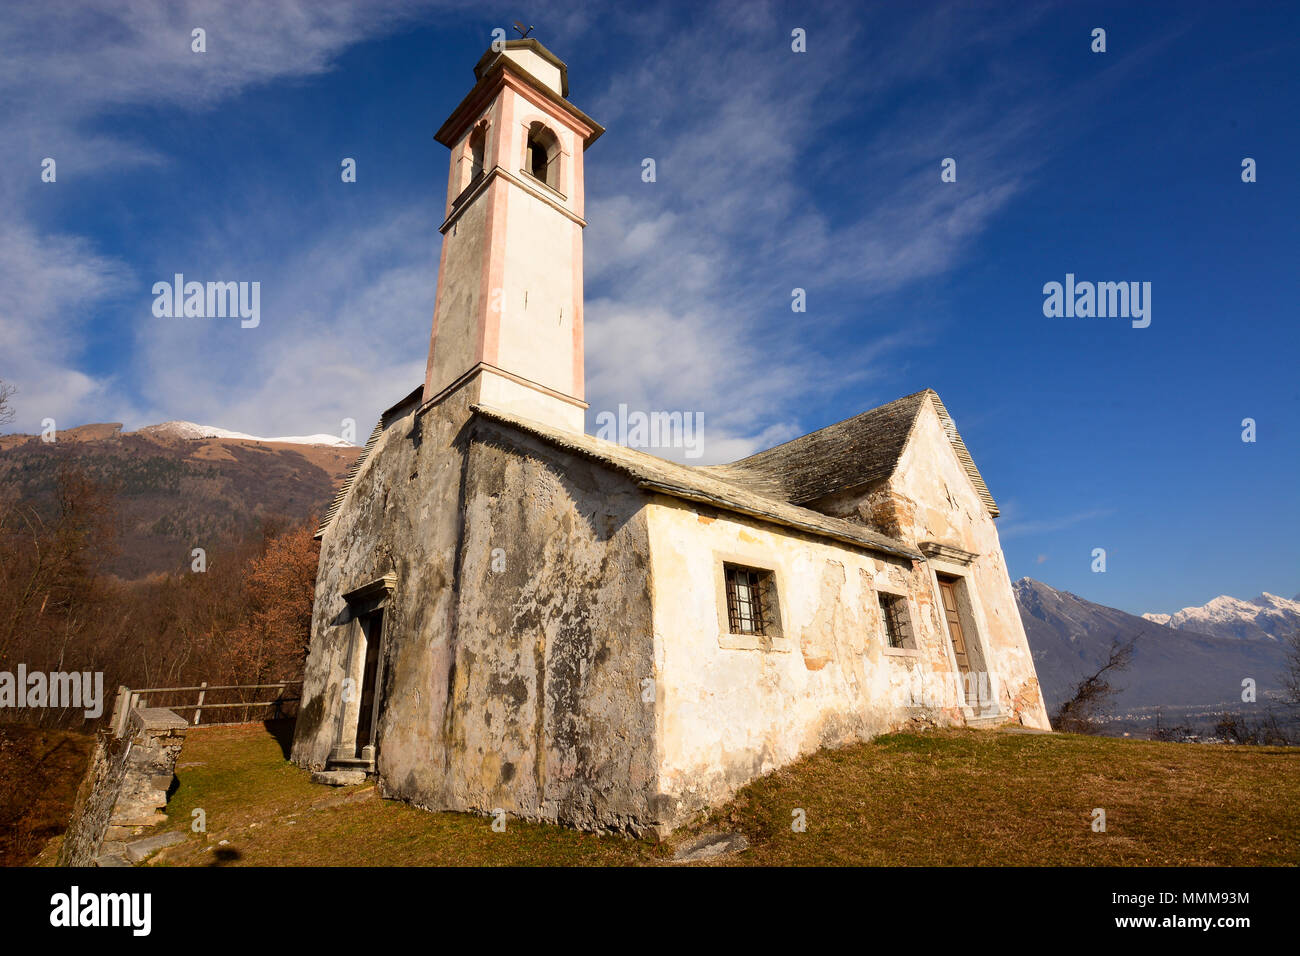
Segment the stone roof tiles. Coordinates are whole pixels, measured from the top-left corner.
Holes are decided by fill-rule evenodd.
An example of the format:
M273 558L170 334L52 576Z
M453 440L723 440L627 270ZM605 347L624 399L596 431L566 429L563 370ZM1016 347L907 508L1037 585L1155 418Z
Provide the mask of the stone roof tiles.
M942 401L933 389L925 389L728 465L705 468L718 477L802 506L833 494L860 489L890 478L895 472L925 401L932 402L956 455L990 514L997 517L998 509Z
M752 517L792 529L887 554L914 559L923 559L920 552L902 542L857 523L816 512L758 492L720 477L712 469L687 466L592 436L525 419L492 407L476 405L471 408L477 415L535 436L562 450L588 458L628 475L642 489Z
M643 489L747 515L808 533L899 556L919 559L920 553L906 544L856 523L824 514L805 506L832 494L860 489L893 476L925 401L931 401L957 456L989 512L996 517L999 511L940 398L932 389L926 389L728 465L691 467L597 438L532 421L488 406L472 406L477 415L525 431L555 446L602 463L629 475ZM390 422L419 403L420 387L383 414L361 455L353 465L316 533L319 539L337 513L378 438Z

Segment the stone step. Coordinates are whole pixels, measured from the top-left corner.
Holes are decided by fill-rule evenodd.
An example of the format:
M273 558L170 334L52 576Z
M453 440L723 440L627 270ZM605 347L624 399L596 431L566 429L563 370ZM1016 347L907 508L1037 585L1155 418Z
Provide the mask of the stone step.
M110 820L110 825L121 827L154 826L164 823L168 820L166 813L160 812L153 812L140 808L126 808L121 811L116 810Z
M362 784L366 779L366 774L364 770L340 770L313 771L311 778L313 783L335 786L350 786Z
M94 862L96 867L130 867L134 865L127 858L121 844L104 844Z
M125 856L133 863L137 863L165 848L186 841L186 836L183 832L172 831L151 836L125 844Z
M750 846L747 839L742 833L709 833L681 845L674 854L673 859L675 863L693 862L715 859L744 851Z
M367 773L374 772L374 760L363 758L347 758L335 757L328 760L327 765L327 770L360 770Z

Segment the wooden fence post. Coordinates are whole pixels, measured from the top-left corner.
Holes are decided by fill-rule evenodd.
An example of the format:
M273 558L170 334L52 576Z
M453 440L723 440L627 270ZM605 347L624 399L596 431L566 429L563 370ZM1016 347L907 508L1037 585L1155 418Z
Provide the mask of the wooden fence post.
M129 691L123 684L118 686L111 722L111 726L114 736L121 737L124 731Z
M205 699L207 685L207 681L202 681L197 701L197 706L194 717L193 723L196 727L199 724Z

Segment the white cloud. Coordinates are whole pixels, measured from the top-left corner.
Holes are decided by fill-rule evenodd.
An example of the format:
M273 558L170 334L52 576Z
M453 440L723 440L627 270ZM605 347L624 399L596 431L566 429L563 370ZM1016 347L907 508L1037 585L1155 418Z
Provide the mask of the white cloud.
M699 11L689 31L637 16L630 25L657 53L609 80L605 94L585 108L606 124L634 124L639 138L617 156L601 155L602 141L588 157L587 322L588 399L597 410L626 400L648 410L702 410L737 451L759 450L768 426L798 433L807 400L850 387L885 401L895 398L889 369L905 364L900 351L927 339L934 331L920 315L894 316L872 336L869 325L880 298L949 269L1020 189L1027 164L1015 149L1032 127L1033 106L1010 110L1002 100L1008 80L993 70L944 114L889 110L896 100L953 69L958 53L971 44L1004 42L1029 21L1005 22L1007 31L987 30L993 15L948 7L932 12L882 46L868 23L846 24L835 13L809 9L810 54L790 52L787 25L767 5L745 6L743 13L726 5ZM880 113L873 141L857 145L843 134L843 122L860 110ZM957 150L962 155L960 189L939 183L939 159ZM791 289L807 290L809 312L790 311ZM655 158L657 182L641 182L641 159ZM842 191L827 203L828 182Z
M1084 523L1108 516L1113 513L1113 509L1091 509L1060 516L1035 520L1019 521L1001 524L998 529L1000 539L1005 539L1045 534L1058 531Z
M139 277L127 264L81 237L43 231L35 224L51 189L134 166L168 161L155 147L103 131L105 117L125 108L204 110L257 85L324 72L341 51L444 4L403 0L359 4L337 0L240 4L152 2L64 3L55 15L40 6L15 6L0 21L0 98L7 106L0 124L0 163L19 174L0 178L0 200L7 208L0 248L0 377L18 386L14 429L32 431L47 416L67 425L113 418L137 425L184 415L186 408L219 422L288 432L295 423L335 422L350 407L364 415L387 403L384 375L423 372L423 360L392 361L402 350L373 348L359 324L383 325L396 309L421 306L434 281L431 261L388 244L380 233L337 235L335 249L286 250L283 274L273 260L264 269L278 273L267 285L278 322L262 332L260 345L217 328L160 328L147 309L151 300L140 294L164 275ZM140 346L127 383L120 371L95 373L88 352L106 315L116 312L123 328L136 330ZM254 224L246 220L196 232L192 243L214 258L233 256ZM359 274L340 250L363 251L368 241L385 248L386 260ZM409 219L398 217L388 225L416 250L429 248L432 226L415 236ZM57 160L58 184L40 182L40 161L48 155ZM334 279L329 302L311 297L311 285L323 276ZM196 25L207 31L207 53L192 53L189 34ZM314 254L319 269L311 275L297 273ZM284 316L296 308L298 324L290 335ZM366 373L357 370L356 356L374 358ZM176 250L158 249L160 261Z
M363 441L378 413L423 381L428 330L434 295L433 237L438 235L430 204L402 210L379 209L370 225L336 224L312 237L312 244L281 259L262 284L261 324L244 330L236 319L158 319L148 313L148 300L141 298L137 335L138 377L151 383L151 404L141 412L146 422L178 418L259 434L338 433L343 417L356 420L358 439ZM254 275L246 269L226 270L214 259L209 274Z
M128 281L129 272L122 262L97 254L85 240L72 236L38 234L29 224L15 218L0 228L0 334L0 378L19 388L12 402L17 416L13 425L16 430L36 431L45 418L53 418L60 428L84 423L86 410L102 402L114 384L110 376L96 377L79 370L89 360L86 343L92 328L89 305L119 294Z
M808 402L853 387L862 403L888 400L908 349L934 333L922 316L873 316L879 298L949 268L1021 187L1024 166L1012 148L1031 125L1032 108L999 109L1008 80L993 70L942 116L887 111L895 99L950 69L958 52L1001 42L1025 24L941 7L884 41L866 20L853 28L834 11L809 8L810 54L791 54L784 20L771 5L719 6L698 11L688 29L649 9L621 14L616 25L584 8L538 13L558 49L629 33L658 55L621 63L591 103L576 94L595 85L575 79L576 104L624 132L602 141L588 158L587 393L593 412L623 403L646 410L702 411L706 417L707 461L726 461L803 432ZM182 417L258 434L333 432L340 417L355 417L362 437L374 415L422 379L435 278L438 173L431 193L410 202L391 197L365 223L321 216L319 229L297 246L252 250L263 211L250 202L206 215L181 249L163 249L133 270L84 240L42 234L19 216L0 250L0 275L21 275L38 288L0 315L6 347L0 370L64 416L141 424ZM102 121L120 107L205 110L260 84L321 73L351 44L396 29L435 5L425 3L282 2L240 6L205 4L70 5L56 20L19 8L0 27L0 94L17 107L0 130L0 162L24 168L57 151L62 179L116 166L168 162L153 145L111 136ZM143 290L171 275L173 258L203 263L202 280L235 276L263 281L262 326L246 330L214 320L153 320ZM90 317L116 307L137 345L128 368L95 378L77 346L88 340ZM962 189L940 189L936 162L954 140L962 144ZM839 126L863 109L883 116L870 143L846 141ZM817 202L827 176L862 169L838 202ZM35 175L0 188L18 209L27 209L40 185ZM793 286L808 289L809 313L789 311ZM191 27L207 29L207 54L189 52ZM642 156L657 158L659 182L640 182ZM62 329L53 346L38 340L46 321Z

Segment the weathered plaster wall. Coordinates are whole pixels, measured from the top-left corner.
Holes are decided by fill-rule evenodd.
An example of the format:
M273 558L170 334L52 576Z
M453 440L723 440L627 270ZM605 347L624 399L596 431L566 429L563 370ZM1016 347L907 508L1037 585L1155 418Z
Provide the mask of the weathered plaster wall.
M322 541L313 620L313 638L305 669L303 691L292 756L297 764L318 770L325 765L337 735L349 647L360 624L352 618L343 595L388 573L396 574L396 588L385 607L382 693L384 701L378 724L378 767L386 793L432 806L444 805L447 756L443 728L453 651L451 639L456 603L455 575L460 533L459 502L464 456L462 429L469 416L464 389L420 416L409 412L391 423L374 446Z
M744 783L817 748L870 737L917 720L928 723L959 722L960 712L912 705L927 696L916 693L943 679L951 665L934 626L924 567L801 536L724 513L706 513L662 496L647 509L651 542L660 773L669 816L675 823L702 806L720 801ZM724 560L776 571L783 637L771 647L745 647L727 634L719 568ZM878 610L877 589L907 594L918 644L915 654L898 654L887 648Z
M643 497L627 480L479 419L468 427L463 389L423 415L407 415L389 426L354 481L352 492L322 540L313 636L292 759L315 770L326 764L336 737L348 643L356 625L341 595L392 571L397 583L386 603L377 763L382 793L431 808L490 812L499 807L516 816L560 821L590 829L636 829L654 815L653 708L641 702L640 680L651 674L651 632L645 521L638 513Z
M430 398L479 362L482 318L490 303L484 264L488 255L489 195L485 193L476 197L443 236L438 291L432 335L429 374ZM500 179L487 186L488 190L496 192L496 202L502 202L509 187Z
M465 534L461 558L456 667L447 724L451 747L466 769L456 796L459 804L486 811L499 806L513 815L560 821L588 829L641 829L653 821L657 780L653 740L655 704L642 699L642 680L654 674L645 495L621 475L482 420L476 424L464 491Z
M1044 730L1050 726L994 522L954 452L933 405L926 403L919 413L914 430L892 479L869 493L814 503L819 510L863 521L915 546L930 540L978 555L967 567L937 561L930 562L933 569L967 577L970 614L1001 713L1012 721ZM937 581L932 580L930 589L936 627L943 628L938 610Z
M1046 710L994 521L978 497L969 478L951 447L933 405L927 403L918 418L914 431L890 485L895 494L915 502L911 520L900 529L905 542L935 541L978 554L968 569L971 590L978 599L975 614L980 637L994 681L1000 708L1012 719L1031 727L1049 729Z

